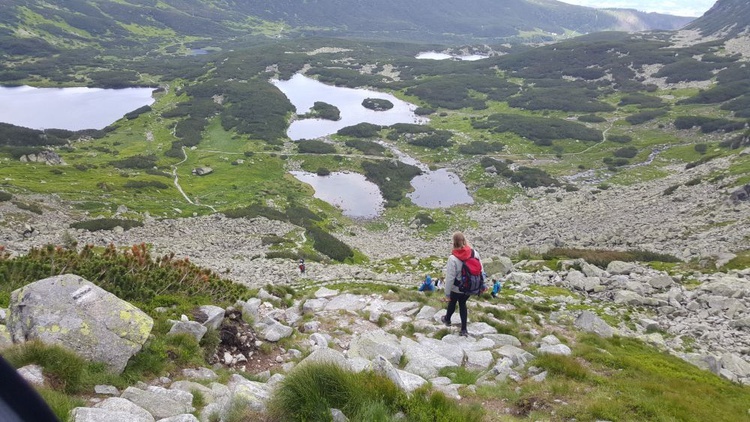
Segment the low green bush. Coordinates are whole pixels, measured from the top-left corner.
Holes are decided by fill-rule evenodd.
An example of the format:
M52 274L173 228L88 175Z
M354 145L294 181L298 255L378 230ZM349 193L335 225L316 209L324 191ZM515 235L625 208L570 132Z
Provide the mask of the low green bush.
M408 396L385 377L371 372L352 373L335 364L308 364L296 368L282 381L268 405L269 413L273 420L282 421L300 421L331 420L330 408L339 409L352 420L379 420L392 421L400 411L408 421L422 422L453 421L457 422L482 421L483 411L478 407L461 406L454 401L446 398L442 393L431 393L426 389L420 389ZM385 419L370 419L374 417Z
M347 245L329 233L318 227L313 226L307 229L306 233L313 241L313 246L315 250L335 260L342 262L349 258L354 257L354 251Z
M336 154L336 149L333 145L320 140L302 140L297 143L297 148L299 153L320 154Z
M681 262L679 258L671 255L641 250L635 250L621 251L594 249L558 248L553 248L542 255L543 259L547 260L560 259L564 258L569 259L576 259L581 258L591 264L604 268L612 261L618 261L633 262L637 261L646 262Z
M13 198L13 195L9 193L2 191L0 191L0 202L4 202L9 201Z
M132 181L127 181L124 185L125 188L132 189L145 189L149 188L162 189L168 189L169 186L163 182L157 181L130 180Z
M142 227L143 223L139 221L122 219L106 218L102 218L100 219L88 220L70 224L70 228L86 230L93 232L103 230L112 230L116 227L120 227L126 230L136 227Z
M391 109L395 106L392 102L386 99L372 98L367 98L362 102L362 106L368 109L376 111L386 111Z
M17 201L13 201L12 203L17 207L20 209L28 211L36 214L41 215L43 214L43 210L39 205L32 203Z

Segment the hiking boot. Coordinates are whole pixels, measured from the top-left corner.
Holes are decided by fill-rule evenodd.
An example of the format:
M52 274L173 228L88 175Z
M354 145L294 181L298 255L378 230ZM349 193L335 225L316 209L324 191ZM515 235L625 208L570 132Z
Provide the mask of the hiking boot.
M450 327L451 325L450 321L447 320L446 316L442 316L441 319L441 320L446 326Z
M461 330L459 336L466 337L468 337L468 333L467 330Z

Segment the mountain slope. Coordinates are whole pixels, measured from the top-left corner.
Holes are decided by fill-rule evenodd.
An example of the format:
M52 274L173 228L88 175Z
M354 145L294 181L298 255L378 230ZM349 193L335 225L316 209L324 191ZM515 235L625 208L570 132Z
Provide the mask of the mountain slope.
M704 36L713 35L718 35L724 38L730 38L738 35L746 31L750 28L750 4L745 0L718 0L714 6L701 17L688 25L687 29L699 30Z
M119 45L124 40L206 38L218 40L244 36L253 33L264 33L269 27L282 28L290 33L415 40L432 42L485 40L490 41L510 40L525 33L548 38L568 32L583 33L611 30L675 29L684 25L690 19L630 11L618 13L571 5L552 0L392 0L350 1L346 0L210 1L186 0L71 0L61 3L44 0L0 0L3 11L0 21L0 36L12 37L43 38L53 45L75 46L93 42L105 45L113 42Z

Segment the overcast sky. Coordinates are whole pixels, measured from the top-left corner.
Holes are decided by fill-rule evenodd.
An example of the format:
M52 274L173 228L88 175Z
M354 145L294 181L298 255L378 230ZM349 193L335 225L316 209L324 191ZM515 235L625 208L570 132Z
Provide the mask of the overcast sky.
M655 12L681 16L690 16L699 17L714 5L717 0L558 0L566 3L599 8L625 8L634 9L647 12Z

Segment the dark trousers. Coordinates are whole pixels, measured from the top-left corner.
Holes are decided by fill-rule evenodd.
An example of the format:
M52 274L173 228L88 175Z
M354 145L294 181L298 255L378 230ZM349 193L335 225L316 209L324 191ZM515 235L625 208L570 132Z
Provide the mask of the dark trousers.
M467 328L467 321L468 313L466 304L469 296L461 293L451 292L450 297L450 301L448 304L447 309L446 320L450 322L452 316L454 312L456 307L457 302L459 306L459 313L461 321L461 330L466 332Z

